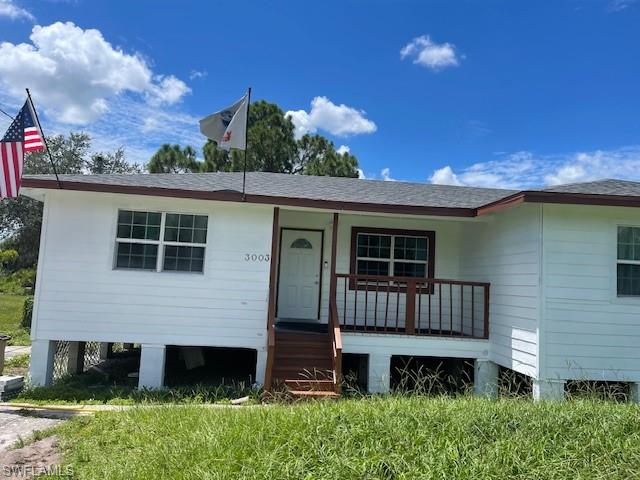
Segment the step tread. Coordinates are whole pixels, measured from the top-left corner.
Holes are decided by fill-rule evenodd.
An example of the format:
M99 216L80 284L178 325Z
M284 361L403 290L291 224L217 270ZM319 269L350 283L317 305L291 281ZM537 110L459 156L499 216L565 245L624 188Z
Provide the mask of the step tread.
M336 398L340 395L333 391L317 391L295 390L289 390L289 393L294 396L301 397L315 397L317 398L319 397Z

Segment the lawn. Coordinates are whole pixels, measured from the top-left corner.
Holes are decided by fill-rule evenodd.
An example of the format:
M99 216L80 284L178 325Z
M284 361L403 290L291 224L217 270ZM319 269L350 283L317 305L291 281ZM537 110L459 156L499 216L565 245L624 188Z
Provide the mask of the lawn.
M560 403L535 403L522 399L491 401L465 397L453 398L400 397L389 396L380 398L219 409L194 406L143 407L124 412L101 413L94 418L77 418L58 429L66 461L73 466L76 478L134 479L162 478L325 479L412 479L421 478L484 479L523 478L540 479L595 478L619 479L638 478L640 470L640 406L628 404L585 400Z
M13 336L8 345L30 345L30 341L29 332L21 327L20 324L22 317L24 301L26 297L23 295L12 295L0 294L0 334L7 334Z

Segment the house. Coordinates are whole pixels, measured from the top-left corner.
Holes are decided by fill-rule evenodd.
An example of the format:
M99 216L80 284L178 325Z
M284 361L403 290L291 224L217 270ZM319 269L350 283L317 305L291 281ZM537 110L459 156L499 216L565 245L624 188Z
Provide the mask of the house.
M61 189L52 176L26 176L22 193L45 202L33 321L31 377L35 384L50 383L55 342L123 342L141 344L140 387L162 387L167 346L246 348L255 352L255 379L269 388L277 381L287 381L292 388L338 391L343 357L358 356L370 392L388 391L394 356L462 358L475 362L475 388L479 393L495 394L499 366L532 378L535 399L562 398L567 380L627 381L636 400L640 392L640 183L608 180L523 191L248 172L243 196L241 172L173 175L61 175ZM327 378L300 380L303 370L328 370Z

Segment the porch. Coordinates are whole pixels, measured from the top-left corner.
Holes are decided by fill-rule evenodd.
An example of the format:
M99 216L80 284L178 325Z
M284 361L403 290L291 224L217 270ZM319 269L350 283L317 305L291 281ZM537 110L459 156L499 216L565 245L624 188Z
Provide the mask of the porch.
M288 210L274 208L268 317L268 354L265 384L268 391L276 380L289 382L313 372L323 371L323 382L330 378L335 393L340 391L343 343L348 342L347 350L367 353L360 336L380 336L377 346L388 345L388 355L396 355L403 344L412 345L411 350L423 356L438 351L450 351L450 341L468 343L471 347L458 349L462 355L468 354L470 358L485 358L489 333L490 283L461 278L463 228L458 219L433 219ZM322 359L308 362L304 350L325 351ZM278 348L278 338L287 345L286 352ZM304 388L314 387L305 381ZM440 342L440 348L432 348ZM439 247L436 252L436 237Z

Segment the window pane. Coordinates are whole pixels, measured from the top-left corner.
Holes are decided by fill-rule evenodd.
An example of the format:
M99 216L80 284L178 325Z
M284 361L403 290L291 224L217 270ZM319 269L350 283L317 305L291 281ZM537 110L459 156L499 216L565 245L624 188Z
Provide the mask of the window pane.
M417 277L426 277L426 265L427 264L398 262L394 262L394 276Z
M178 228L166 227L165 230L165 235L164 237L165 241L177 241L178 237Z
M358 234L358 238L357 242L358 246L358 257L381 258L390 258L390 236L367 234Z
M427 239L423 237L410 237L396 236L395 238L394 259L405 260L426 260L427 256Z
M161 222L161 214L156 212L150 212L148 215L148 224L154 226L160 226Z
M139 225L146 225L147 221L147 213L145 212L134 212L133 217L133 223Z
M119 223L126 223L130 224L132 223L133 213L132 211L119 211L118 220Z
M194 230L193 243L206 243L206 230L199 229L195 229L197 230Z
M146 235L146 239L151 240L159 240L160 231L160 227L152 226L148 227L147 226Z
M389 276L389 262L380 261L362 260L358 260L357 265L357 274L364 275L368 275Z
M178 225L179 219L179 215L177 214L167 214L166 217L166 226L177 227Z
M169 271L203 272L204 247L186 247L167 246L165 249L165 254L163 266L164 270Z
M640 265L624 264L618 264L617 269L617 287L618 295L625 296L640 296Z
M180 215L180 219L179 226L181 227L185 227L189 228L193 227L194 221L194 216L192 215Z
M191 243L192 242L193 232L191 229L186 229L180 228L178 237L178 241L181 242Z
M145 227L140 225L134 225L132 229L132 233L131 238L136 239L145 239Z
M131 225L127 224L128 225L123 225L119 224L118 226L117 235L118 238L131 238Z
M147 245L131 243L118 243L117 247L116 268L122 268L155 270L157 258L157 245Z
M640 260L640 227L618 227L618 246L617 251L619 260Z
M206 230L207 228L208 219L207 216L197 215L199 216L195 216L195 225L194 223L195 228L203 229Z
M193 243L206 243L208 217L201 215L167 214L165 224L165 229L164 240L170 242Z
M117 238L143 239L152 240L159 240L159 230L161 214L156 212L149 212L119 211L118 215Z

